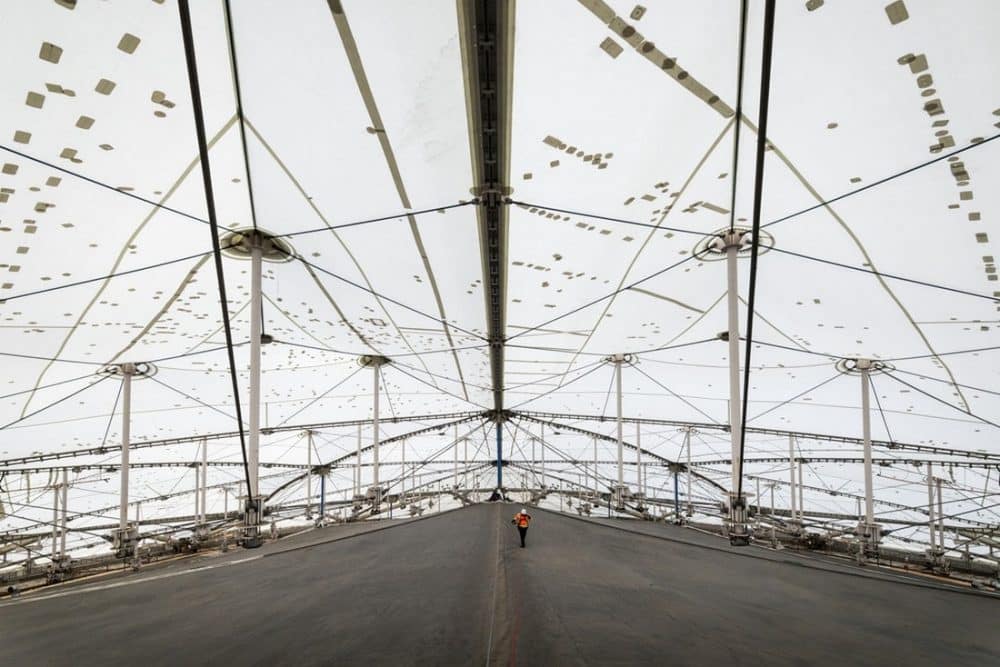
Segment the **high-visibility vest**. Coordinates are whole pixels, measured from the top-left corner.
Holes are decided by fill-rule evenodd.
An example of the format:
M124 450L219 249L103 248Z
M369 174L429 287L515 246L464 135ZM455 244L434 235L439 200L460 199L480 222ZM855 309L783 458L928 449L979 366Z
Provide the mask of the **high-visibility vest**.
M518 527L527 528L531 519L530 515L518 513L515 517L516 522Z

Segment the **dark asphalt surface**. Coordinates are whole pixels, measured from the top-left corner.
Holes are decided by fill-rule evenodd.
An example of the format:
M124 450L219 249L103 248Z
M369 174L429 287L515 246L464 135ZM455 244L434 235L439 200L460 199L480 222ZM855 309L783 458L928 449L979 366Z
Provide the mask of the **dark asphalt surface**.
M646 664L695 665L1000 665L1000 634L995 631L1000 615L1000 600L805 567L792 558L753 558L730 552L730 547L715 549L710 536L684 535L699 546L631 534L602 524L536 511L527 549L516 555L510 578L511 597L521 599L519 633L515 642L518 664L626 665Z
M520 549L510 518L518 506L477 506L358 534L325 529L278 542L262 551L241 551L111 582L41 593L60 597L0 605L0 665L382 665L689 665L885 665L1000 665L999 600L802 566L787 557L752 558L705 546L726 544L700 535L692 545L535 510L526 549Z

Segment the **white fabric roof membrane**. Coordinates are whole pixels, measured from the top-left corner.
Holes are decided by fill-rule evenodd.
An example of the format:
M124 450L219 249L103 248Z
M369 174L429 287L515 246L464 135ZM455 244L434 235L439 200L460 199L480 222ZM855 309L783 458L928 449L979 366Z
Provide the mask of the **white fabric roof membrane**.
M868 357L889 362L894 371L874 375L873 438L1000 456L1000 352L994 227L999 215L1000 49L993 35L1000 8L992 1L825 2L788 0L777 7L761 221L775 248L759 255L748 415L750 426L854 438L861 436L860 381L834 367L841 358ZM263 319L275 341L263 349L264 426L294 426L370 417L372 372L357 365L359 354L385 354L383 415L420 419L383 427L385 438L493 407L484 290L456 2L345 1L339 15L327 3L244 0L231 7L248 160L243 154L223 2L191 3L217 216L227 230L252 226L250 187L258 227L287 238L298 259L265 264ZM555 420L613 435L612 353L633 353L636 363L623 369L625 416L724 425L728 419L728 347L716 337L726 329L726 264L691 252L706 236L730 226L735 172L735 222L750 228L761 61L762 2L750 1L741 118L736 119L740 3L730 0L635 3L615 0L520 0L515 10L504 407L562 415ZM132 441L190 438L175 445L135 450L136 464L195 461L199 436L236 430L235 415L178 12L174 1L10 3L0 11L0 51L8 65L0 102L0 340L4 531L49 520L51 471L18 474L20 467L116 463L117 452L32 464L14 459L121 442L119 381L98 372L108 363L155 362L157 373L133 385ZM942 465L951 512L994 525L997 470ZM806 468L807 508L851 513L861 486L860 464L816 462ZM154 500L193 485L186 467L137 469L131 486L147 517L185 514L191 496ZM245 415L249 345L249 264L226 257L225 278ZM71 473L70 512L94 512L116 505L117 473L83 469ZM879 469L875 497L913 507L927 504L922 468L896 465ZM751 461L788 455L786 436L748 432L746 474L784 481L788 464ZM261 461L305 465L305 440L296 429L264 435ZM639 429L643 447L671 460L682 458L679 426L646 424ZM327 461L354 451L353 427L318 429L316 460ZM694 461L729 457L728 433L703 427L691 440ZM455 440L452 427L410 438L410 460L427 459ZM547 456L577 460L594 455L589 437L561 431ZM802 456L860 457L858 444L801 437ZM507 459L522 459L538 424L518 419L507 425ZM239 438L210 440L211 461L240 462ZM494 454L491 427L467 423L483 466ZM242 469L212 466L210 484L230 483L236 497ZM746 331L749 260L740 260L741 330ZM302 472L262 470L264 492ZM727 464L701 468L728 485ZM576 481L579 466L551 464ZM224 495L213 493L208 511L221 511ZM612 443L600 443L602 459L614 459ZM670 489L665 469L649 480ZM345 470L331 484L351 485ZM494 472L477 469L485 486ZM721 497L703 485L702 499ZM391 462L382 478L399 477Z

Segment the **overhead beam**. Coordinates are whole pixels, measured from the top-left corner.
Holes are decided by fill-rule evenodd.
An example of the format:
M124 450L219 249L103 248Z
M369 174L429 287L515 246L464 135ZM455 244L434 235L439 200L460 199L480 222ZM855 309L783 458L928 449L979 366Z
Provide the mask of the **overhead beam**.
M927 445L872 439L871 446L893 450L904 450L959 457L980 459L1000 462L1000 454ZM778 429L747 426L745 432L766 435L787 436L792 435L797 438L862 445L864 439L855 437ZM622 417L622 422L662 426L674 426L680 428L691 428L702 431L729 432L728 424L650 418ZM518 410L510 415L541 419L571 419L575 421L611 422L616 418L603 415L590 415L571 413L556 413Z
M59 452L42 453L0 460L0 467L17 465L93 455L104 455L121 450L120 445L104 445L95 447ZM239 436L239 431L225 431L213 433L192 435L136 442L131 443L130 450L198 442L205 440L217 440L235 438ZM296 424L261 428L262 435L270 435L278 433L310 430L317 431L336 428L371 424L373 420L369 418L362 419L334 421L306 424ZM381 424L442 420L449 420L487 416L482 412L468 411L422 415L385 417L380 418Z
M477 218L482 267L495 416L498 423L502 420L504 381L504 355L506 316L508 209L505 200L509 194L511 115L515 0L457 0L459 31L462 58L474 193L478 196Z

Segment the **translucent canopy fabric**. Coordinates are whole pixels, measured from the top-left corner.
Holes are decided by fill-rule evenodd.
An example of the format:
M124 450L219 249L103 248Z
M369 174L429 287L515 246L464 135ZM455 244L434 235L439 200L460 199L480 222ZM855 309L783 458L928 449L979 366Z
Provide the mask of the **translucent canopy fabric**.
M863 2L781 1L777 6L761 211L763 239L756 282L747 425L835 439L799 439L802 454L857 456L862 422L860 379L836 366L844 359L881 359L889 372L873 374L875 439L999 455L1000 351L995 244L1000 182L1000 48L994 36L1000 9L993 0ZM418 421L385 425L384 438L493 409L481 247L459 12L452 0L239 1L191 3L216 213L224 233L256 227L283 239L292 254L264 265L263 398L265 427L297 427L370 418L374 378L357 357L383 354L383 415ZM751 227L760 86L763 3L750 0L742 59L739 1L522 0L510 3L514 31L503 407L613 435L613 353L634 355L622 372L625 416L703 425L692 445L694 461L725 459L728 452L729 351L718 334L726 330L726 263L703 247L720 230ZM123 362L153 363L155 374L134 384L132 441L179 438L170 446L137 450L134 462L194 462L200 437L236 431L235 409L185 56L175 1L10 3L0 11L0 51L7 66L0 96L0 350L3 356L0 444L8 527L22 528L47 515L16 471L21 457L119 443L121 382L105 368ZM245 415L249 358L249 263L227 255L224 275ZM115 505L109 475L73 471L70 507L81 512ZM919 468L885 470L875 495L916 505L926 497ZM289 430L264 433L262 462L305 465L305 439ZM819 489L859 493L860 466L815 464L806 481ZM646 424L627 436L669 460L682 458L678 427ZM191 471L151 467L136 474L136 499L166 497ZM353 452L356 428L329 428L315 455L325 462ZM410 457L426 460L461 435L449 427L411 437ZM747 459L788 454L786 436L748 431ZM566 432L554 444L568 462L591 456L591 439ZM514 420L505 456L518 460L538 424ZM983 486L984 468L951 471L956 495ZM211 460L240 462L239 437L213 439ZM749 253L739 260L740 328L746 333ZM483 462L492 457L492 426L470 421ZM780 465L747 463L746 473L786 479ZM116 461L114 452L72 457L58 465ZM219 468L211 481L239 486L239 468ZM853 512L853 501L816 495L815 504ZM969 516L995 523L997 515L976 500ZM265 489L277 488L300 468L262 479ZM158 511L173 517L180 506L162 502ZM36 473L36 488L52 480L49 471Z

